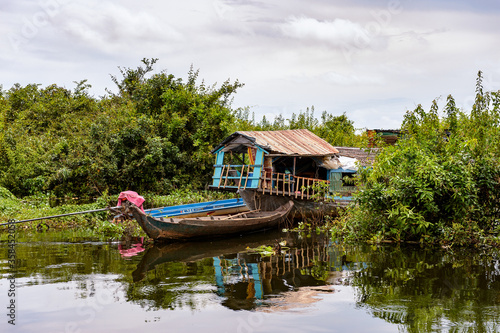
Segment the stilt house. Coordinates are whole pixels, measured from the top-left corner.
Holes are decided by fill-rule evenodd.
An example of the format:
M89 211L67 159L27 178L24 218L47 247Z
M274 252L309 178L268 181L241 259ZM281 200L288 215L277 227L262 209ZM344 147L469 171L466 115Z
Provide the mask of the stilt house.
M356 167L345 167L350 163L341 162L342 159L337 149L308 130L300 129L298 130L266 131L243 131L235 132L219 144L212 152L216 156L214 176L211 189L228 190L244 190L253 189L264 194L287 196L303 199L310 199L314 194L318 184L328 184L331 193L349 195L354 189L345 182L346 176L353 175L356 171Z

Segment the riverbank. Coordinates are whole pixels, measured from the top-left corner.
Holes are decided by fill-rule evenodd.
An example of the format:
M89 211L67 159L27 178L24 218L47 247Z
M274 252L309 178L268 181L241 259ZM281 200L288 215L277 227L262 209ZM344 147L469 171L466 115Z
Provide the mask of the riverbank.
M367 217L365 211L358 206L351 206L342 213L339 217L332 219L326 218L322 230L330 233L332 238L336 239L349 243L365 243L377 245L384 244L400 244L415 245L419 244L429 248L438 247L448 250L455 248L500 248L500 225L497 223L496 227L486 230L478 227L478 224L473 221L469 221L465 224L454 223L450 226L441 226L440 233L434 234L424 234L419 238L411 238L401 237L402 231L394 228L389 230L382 228L373 222L374 216ZM383 219L381 213L379 219Z
M98 209L116 206L118 194L109 195L105 194L89 203L78 203L79 199L66 200L67 203L54 206L54 198L47 195L39 195L22 198L17 198L4 188L0 188L0 223L6 223L11 219L16 221ZM113 215L107 211L93 213L69 216L16 224L16 231L37 232L51 230L73 230L80 236L86 235L91 238L97 237L101 240L121 238L125 234L129 236L146 236L134 220L127 221L120 223L112 223ZM146 200L144 204L145 208L161 207L232 198L237 195L230 193L222 193L203 191L177 190L170 194L161 196L147 193L143 195ZM0 227L0 241L7 240L7 226Z

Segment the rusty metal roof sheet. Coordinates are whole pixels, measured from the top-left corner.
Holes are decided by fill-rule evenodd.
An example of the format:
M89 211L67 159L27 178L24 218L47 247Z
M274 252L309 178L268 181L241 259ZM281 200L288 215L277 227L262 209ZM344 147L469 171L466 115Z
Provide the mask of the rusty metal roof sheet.
M362 166L371 166L374 162L377 155L381 150L378 148L367 148L345 147L334 147L339 151L339 155L356 159L360 162Z
M299 129L295 130L267 131L240 131L234 133L220 144L214 151L235 139L239 136L243 136L250 140L271 154L278 154L302 156L330 156L338 154L338 150L325 141L306 129Z

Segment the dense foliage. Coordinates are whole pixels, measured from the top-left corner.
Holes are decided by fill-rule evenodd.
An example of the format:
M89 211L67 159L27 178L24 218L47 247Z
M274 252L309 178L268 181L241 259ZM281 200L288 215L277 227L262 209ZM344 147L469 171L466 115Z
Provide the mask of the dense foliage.
M351 213L350 232L358 237L375 240L417 241L422 242L440 240L446 244L484 243L485 236L499 234L500 203L500 92L483 92L481 72L477 80L475 103L469 113L457 108L452 96L448 96L442 118L435 100L427 113L420 105L414 110L406 113L402 126L405 136L394 146L385 148L380 154L372 168L363 172L360 179L364 187L357 199L360 206Z
M115 206L118 200L118 194L101 196L94 201L82 204L80 200L67 199L61 202L46 194L39 194L18 199L5 188L0 187L0 223L5 223L12 219L19 221L41 217L54 216L81 211L87 211ZM145 234L136 222L125 221L125 223L117 224L110 222L114 216L112 212L102 211L92 213L53 218L18 224L16 229L29 230L55 230L76 228L85 235L102 235L108 239L112 238L116 239L121 237L124 233L144 236ZM211 191L197 191L181 189L173 191L167 195L157 195L150 193L144 193L145 202L144 208L162 207L201 202L222 200L236 197L236 193ZM7 240L8 233L0 233L0 241ZM5 225L0 230L8 230Z
M2 133L0 137L0 184L19 196L49 191L58 196L71 194L84 195L96 195L107 191L116 193L126 189L161 193L189 184L196 188L207 182L213 161L210 149L229 134L229 125L234 122L229 98L242 86L239 82L225 82L219 87L197 84L198 72L190 70L186 83L164 72L145 77L151 70L155 60L143 60L144 66L134 69L121 69L122 78L112 77L119 89L118 93L98 99L91 97L88 92L89 85L84 81L80 82L74 91L53 85L46 88L30 85L23 87L16 85L2 95Z
M249 118L249 109L232 110L231 104L233 96L243 83L226 81L219 86L199 83L197 71L191 69L185 81L165 72L152 73L156 59L144 59L141 66L134 68L120 68L120 77L111 76L119 91L99 98L92 97L89 92L90 85L85 81L78 82L73 91L54 84L44 88L34 84L23 86L17 84L5 92L0 88L0 184L19 197L47 192L55 196L97 196L106 193L115 194L128 189L143 193L166 194L178 188L204 189L211 181L213 160L210 150L233 132L239 130L264 130L298 128L307 128L336 145L358 144L353 124L345 115L333 116L324 111L320 122L313 115L313 108L286 120L280 115L271 125L265 118L257 123Z

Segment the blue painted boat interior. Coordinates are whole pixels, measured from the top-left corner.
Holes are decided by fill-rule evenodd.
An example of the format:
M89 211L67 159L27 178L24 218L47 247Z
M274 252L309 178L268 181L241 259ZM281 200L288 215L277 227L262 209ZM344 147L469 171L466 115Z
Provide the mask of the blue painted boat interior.
M168 217L179 216L192 213L199 212L207 212L221 210L221 209L236 208L246 206L241 198L236 199L229 199L213 201L197 203L165 207L161 208L154 208L145 210L146 214L150 215L157 218L162 217Z

